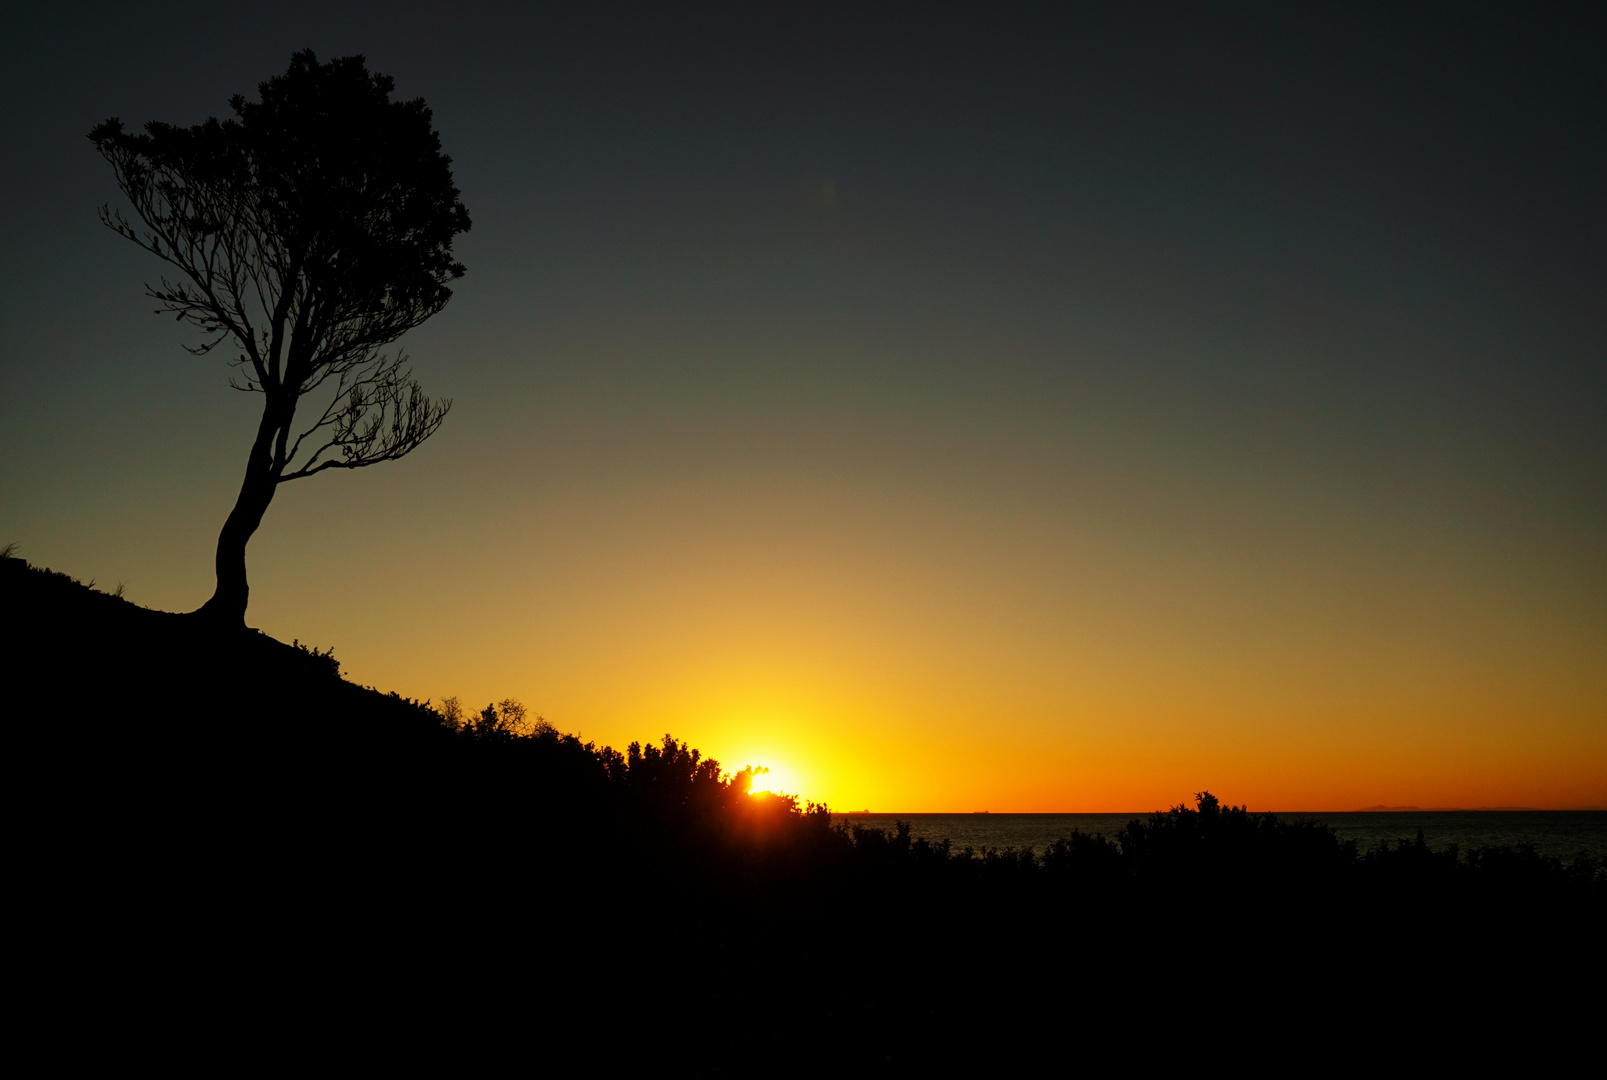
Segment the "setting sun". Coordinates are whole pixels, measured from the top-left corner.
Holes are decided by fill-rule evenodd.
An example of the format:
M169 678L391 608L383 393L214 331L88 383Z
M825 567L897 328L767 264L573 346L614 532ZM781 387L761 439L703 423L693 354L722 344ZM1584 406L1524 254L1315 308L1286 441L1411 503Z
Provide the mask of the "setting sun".
M786 794L795 795L799 793L799 786L793 773L784 766L770 766L752 765L752 781L749 794L771 793L779 795Z

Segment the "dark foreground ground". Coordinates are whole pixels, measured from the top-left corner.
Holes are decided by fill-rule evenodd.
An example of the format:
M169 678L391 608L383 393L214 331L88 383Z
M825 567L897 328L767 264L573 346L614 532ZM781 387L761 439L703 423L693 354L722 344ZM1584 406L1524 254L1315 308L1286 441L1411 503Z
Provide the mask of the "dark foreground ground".
M1566 1046L1601 1047L1589 1017L1599 1011L1607 869L1508 847L1442 854L1411 843L1361 853L1318 824L1284 822L1202 798L1130 823L1117 838L1072 835L1045 852L957 852L898 833L834 826L826 811L760 795L672 738L616 752L494 711L451 722L429 707L344 682L330 659L253 632L219 633L189 617L146 610L15 559L0 560L15 819L15 967L30 990L27 1016L64 1056L150 1060L197 1068L311 1061L359 1068L400 1060L484 1072L510 1061L650 1065L657 1071L902 1072L1016 1063L1113 1068L1205 1061L1279 1069L1379 1055L1401 1066L1465 1056L1537 1063Z

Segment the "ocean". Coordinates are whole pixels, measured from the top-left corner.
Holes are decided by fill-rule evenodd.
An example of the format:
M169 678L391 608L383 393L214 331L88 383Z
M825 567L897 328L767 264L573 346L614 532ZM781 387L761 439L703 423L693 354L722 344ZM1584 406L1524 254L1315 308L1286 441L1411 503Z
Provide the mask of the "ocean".
M1340 813L1278 812L1279 819L1323 821L1343 839L1354 840L1361 851L1378 846L1383 840L1414 839L1420 828L1429 846L1441 850L1454 843L1463 851L1473 847L1531 843L1539 853L1569 861L1582 852L1607 860L1607 811L1467 810L1393 811ZM1113 839L1127 820L1148 817L1146 812L1106 814L1020 814L998 813L944 814L833 813L833 822L892 830L897 821L909 821L913 836L935 841L949 838L954 848L1030 848L1039 853L1075 829Z

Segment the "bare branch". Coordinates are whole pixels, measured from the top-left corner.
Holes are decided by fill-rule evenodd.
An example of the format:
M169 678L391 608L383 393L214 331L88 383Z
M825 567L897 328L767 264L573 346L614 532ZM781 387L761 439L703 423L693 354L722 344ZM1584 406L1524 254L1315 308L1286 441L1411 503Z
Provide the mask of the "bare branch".
M399 354L393 358L380 357L353 378L342 380L332 401L313 425L301 433L284 457L284 466L295 459L304 440L317 432L333 427L332 433L298 469L281 474L279 482L302 478L330 468L359 468L404 456L437 431L451 407L450 399L433 400L426 396L405 365L405 355Z

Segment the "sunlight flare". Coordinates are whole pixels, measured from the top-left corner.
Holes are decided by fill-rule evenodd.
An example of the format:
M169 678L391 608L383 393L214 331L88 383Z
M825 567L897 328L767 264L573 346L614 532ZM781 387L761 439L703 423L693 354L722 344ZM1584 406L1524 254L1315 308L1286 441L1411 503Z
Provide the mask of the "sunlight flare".
M784 766L773 766L751 765L751 783L749 794L769 793L778 795L787 794L798 794L797 778L791 770Z

